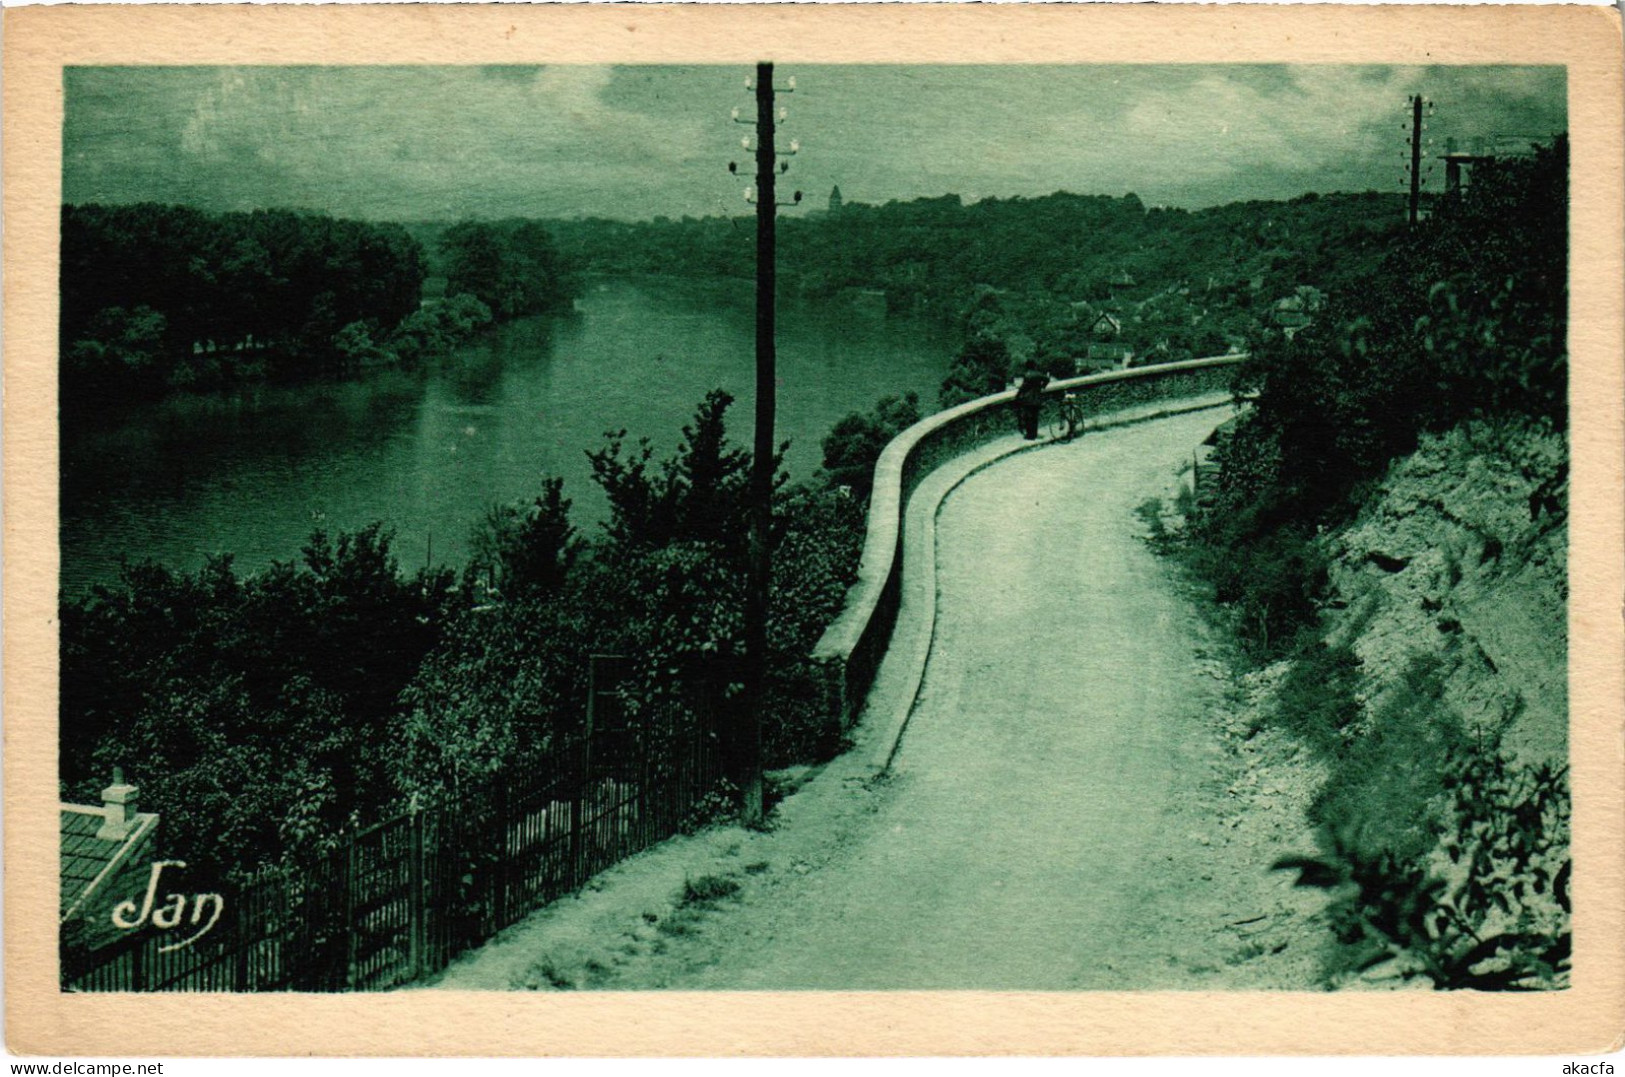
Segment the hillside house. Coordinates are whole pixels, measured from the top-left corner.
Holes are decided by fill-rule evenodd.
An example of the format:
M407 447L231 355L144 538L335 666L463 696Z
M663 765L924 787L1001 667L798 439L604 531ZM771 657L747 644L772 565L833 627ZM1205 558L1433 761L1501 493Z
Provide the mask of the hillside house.
M1114 275L1109 279L1108 284L1110 290L1113 295L1138 287L1136 279L1127 271L1123 270Z
M1090 327L1089 331L1091 336L1098 340L1107 341L1117 339L1121 334L1122 329L1121 320L1110 312L1104 312L1097 317Z
M1085 360L1092 368L1098 369L1102 368L1125 369L1131 365L1135 354L1132 344L1121 341L1091 342L1087 348Z
M1324 295L1316 288L1309 286L1299 286L1292 295L1278 300L1272 306L1271 319L1280 329L1289 340L1299 331L1312 323L1314 314L1319 312L1324 305Z

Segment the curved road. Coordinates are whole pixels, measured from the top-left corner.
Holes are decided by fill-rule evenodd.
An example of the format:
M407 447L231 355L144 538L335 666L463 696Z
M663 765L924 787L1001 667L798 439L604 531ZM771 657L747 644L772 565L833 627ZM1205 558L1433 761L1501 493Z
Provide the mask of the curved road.
M612 870L606 883L447 971L442 987L536 986L542 961L554 982L613 989L1087 989L1310 986L1309 948L1290 932L1303 895L1267 864L1300 834L1282 812L1271 813L1257 839L1234 797L1235 760L1221 755L1221 683L1205 653L1200 615L1146 544L1137 506L1173 491L1194 447L1230 412L1219 408L1086 435L1079 442L1011 456L973 475L949 496L938 519L937 630L916 707L889 776L872 782L850 752L779 808L772 832L712 831ZM704 874L725 874L740 886L731 897L675 910L661 896Z
M1228 413L1217 409L1110 431L1010 458L971 477L944 503L938 526L938 623L922 691L896 761L894 783L865 827L854 828L842 848L773 906L738 911L753 924L748 945L725 946L698 978L671 986L758 988L1031 988L1175 986L1186 940L1167 938L1196 913L1188 897L1200 887L1201 846L1187 838L1181 820L1208 776L1213 733L1200 727L1217 686L1197 668L1198 630L1195 613L1145 544L1136 506L1164 490L1193 449Z

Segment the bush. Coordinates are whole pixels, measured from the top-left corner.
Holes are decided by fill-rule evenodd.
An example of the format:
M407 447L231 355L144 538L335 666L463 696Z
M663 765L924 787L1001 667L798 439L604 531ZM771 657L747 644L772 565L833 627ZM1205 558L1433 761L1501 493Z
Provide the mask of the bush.
M696 878L686 878L680 905L711 905L723 899L737 895L742 887L737 880L723 876L707 875Z
M1274 867L1299 871L1299 884L1333 891L1332 918L1341 940L1357 948L1348 971L1361 971L1391 961L1402 979L1427 978L1436 989L1521 990L1566 986L1571 952L1569 797L1564 769L1523 765L1495 749L1461 749L1453 752L1441 776L1448 803L1433 827L1438 842L1429 856L1405 855L1363 839L1356 824L1327 829L1323 855L1280 860Z
M1278 724L1325 757L1333 757L1347 748L1362 710L1358 695L1361 662L1347 645L1330 645L1320 640L1312 629L1300 633L1292 663L1276 694L1273 715Z
M170 368L164 353L167 325L163 314L143 304L128 310L120 307L105 308L90 319L83 336L67 344L62 357L61 376L66 403L88 402L98 396L112 401L128 393L144 394L161 390Z
M490 308L472 295L461 293L414 312L399 323L389 339L389 347L402 362L412 363L447 353L466 342L494 320Z
M869 413L854 412L839 420L822 442L824 468L832 485L849 487L854 497L866 502L872 487L874 467L886 445L898 434L921 419L918 395L911 391L900 397L894 395L883 397Z
M480 581L506 595L546 596L560 590L582 548L569 519L570 501L562 496L562 479L550 477L543 480L543 492L529 504L522 502L493 506L472 537L470 559L464 573L465 587L474 588Z
M1007 384L1011 371L1011 358L1009 348L1003 340L983 335L972 337L963 347L943 381L939 393L939 405L945 408L1003 390Z
M539 755L580 724L589 655L594 649L593 605L587 597L578 592L541 599L533 595L463 610L449 625L440 644L426 658L401 695L402 714L391 737L390 770L392 785L406 793L430 794L467 785Z
M1343 739L1329 752L1330 774L1310 807L1310 820L1326 827L1352 827L1377 852L1390 852L1406 861L1420 856L1429 847L1431 819L1446 788L1445 779L1452 758L1468 746L1460 718L1443 703L1445 666L1437 655L1413 657L1397 683L1390 687L1355 736ZM1333 721L1350 721L1351 707L1329 692L1326 712ZM1325 670L1321 671L1345 679L1348 674Z
M330 338L330 347L341 366L348 369L370 365L386 358L393 358L375 343L373 332L374 327L360 320L345 324Z

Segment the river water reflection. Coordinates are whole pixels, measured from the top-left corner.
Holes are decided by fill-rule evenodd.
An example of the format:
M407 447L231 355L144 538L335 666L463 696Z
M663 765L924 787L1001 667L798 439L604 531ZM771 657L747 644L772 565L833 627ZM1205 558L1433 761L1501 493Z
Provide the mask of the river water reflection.
M294 558L314 526L350 531L378 519L395 531L394 549L407 569L433 561L461 564L471 528L491 503L535 495L543 473L563 476L578 527L593 534L606 509L585 456L611 428L651 438L661 456L669 453L706 390L721 386L737 398L729 413L731 440L749 446L754 374L753 307L749 283L641 281L594 282L571 317L530 319L507 326L442 362L417 371L381 371L350 382L302 386L261 386L225 393L183 395L62 434L61 583L69 596L115 578L121 555L193 570L211 552L231 552L242 571ZM882 315L842 303L783 303L780 308L778 438L792 441L787 463L793 476L804 477L820 465L820 440L838 418L887 394L915 390L929 407L948 362L953 342L931 322Z

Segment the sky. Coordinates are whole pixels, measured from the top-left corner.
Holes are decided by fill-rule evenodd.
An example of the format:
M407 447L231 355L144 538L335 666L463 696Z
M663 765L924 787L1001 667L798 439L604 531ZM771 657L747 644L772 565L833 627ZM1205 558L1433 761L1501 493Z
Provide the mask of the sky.
M745 66L73 67L65 72L64 202L180 202L216 212L280 206L371 219L424 220L513 216L646 218L748 213L743 180L726 171L729 160L751 167L730 109L754 115ZM1423 67L1300 65L780 66L777 80L798 79L779 138L802 142L786 181L820 207L838 183L846 200L875 203L955 193L965 198L1135 193L1148 205L1204 206L1240 200L1289 198L1310 191L1401 190L1406 183L1409 94L1421 92L1435 105L1426 135L1441 152L1446 138L1543 138L1566 129L1565 74L1561 67ZM1443 166L1434 165L1426 183L1442 186Z

